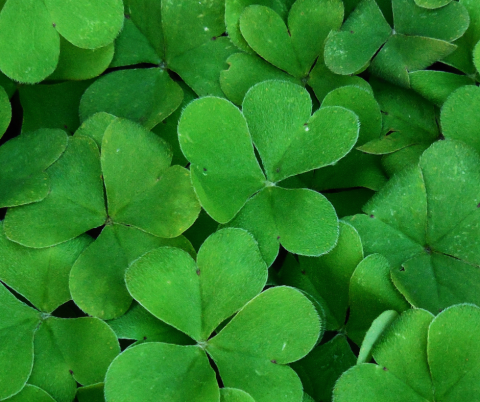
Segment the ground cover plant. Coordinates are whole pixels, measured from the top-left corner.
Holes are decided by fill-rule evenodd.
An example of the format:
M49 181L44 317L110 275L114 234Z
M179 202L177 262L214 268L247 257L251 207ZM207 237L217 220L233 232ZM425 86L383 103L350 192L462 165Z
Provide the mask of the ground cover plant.
M194 0L0 0L0 402L480 402L480 3L476 0Z

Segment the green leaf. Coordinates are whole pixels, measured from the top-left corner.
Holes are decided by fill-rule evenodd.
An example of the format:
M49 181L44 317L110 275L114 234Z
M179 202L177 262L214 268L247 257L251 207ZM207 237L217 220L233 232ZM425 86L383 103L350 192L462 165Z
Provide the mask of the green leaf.
M479 342L480 310L476 305L458 305L447 309L436 317L430 325L428 336L428 360L435 390L435 397L445 402L452 402L462 400L477 401L480 390L479 386L480 374L480 358L477 346Z
M155 316L187 334L197 341L206 341L219 324L238 310L249 300L261 291L267 281L267 271L255 241L251 235L240 229L225 229L210 236L200 248L196 262L184 251L174 248L164 247L153 250L134 262L127 271L126 278L128 290L137 301Z
M216 363L225 386L241 389L248 393L258 402L277 401L302 402L303 392L300 380L293 370L285 365L303 357L311 350L317 341L322 324L312 303L300 291L287 287L275 287L267 290L256 297L245 306L225 327L218 335L208 341L206 349Z
M73 264L85 248L91 243L92 239L88 236L84 235L54 247L39 249L27 248L8 240L2 231L0 235L0 280L23 296L41 311L50 313L64 303L71 299L68 283L68 277Z
M430 9L433 9L442 7L450 3L453 0L415 0L415 2L418 6Z
M50 395L40 388L29 384L26 384L25 386L19 393L12 397L7 399L8 402L56 402Z
M342 107L322 107L312 115L312 103L309 93L302 87L292 83L281 81L268 81L256 85L249 90L245 97L243 104L243 111L255 145L258 150L263 162L267 177L271 182L277 182L291 176L335 163L349 152L357 141L359 130L359 124L357 116L352 112Z
M393 31L385 19L375 0L362 0L344 23L339 31L330 33L325 44L325 62L328 68L335 73L344 75L353 74L360 70L366 65L379 49L387 40Z
M390 277L390 266L386 258L379 254L374 254L367 257L358 265L351 278L350 285L350 314L347 326L347 335L360 346L367 332L376 318L386 310L394 310L399 313L407 310L410 306L394 286Z
M62 154L67 146L68 139L66 133L60 130L41 129L35 132L24 134L13 138L0 147L0 207L11 207L41 201L47 196L50 190L50 178L45 172Z
M409 76L409 72L419 70L425 69L434 63L444 58L453 52L456 48L456 46L446 41L427 37L408 35L396 34L391 36L372 62L370 69L371 73L376 76L405 88L410 88Z
M106 320L122 316L130 306L132 299L126 288L124 277L125 271L132 262L147 252L155 248L164 246L177 247L181 248L188 252L194 252L192 247L184 237L180 237L172 239L165 239L148 234L132 227L114 224L106 226L95 242L82 253L75 262L70 273L70 291L75 302L81 309L90 315Z
M107 402L153 402L158 401L160 391L162 399L172 402L180 402L194 400L200 402L220 402L219 390L214 371L211 367L207 357L202 349L198 346L182 346L159 343L146 343L126 350L114 360L107 373L105 381L105 397Z
M2 56L0 60L0 70L11 79L24 83L34 84L40 82L51 74L55 69L59 60L60 46L60 38L52 23L49 13L43 2L39 2L35 0L9 0L1 10L0 19L0 52Z
M195 250L198 250L207 237L214 233L219 227L218 223L215 221L202 209L197 219L193 225L188 229L184 233L185 237L190 241L193 246Z
M107 321L107 323L113 330L119 339L129 339L150 342L158 342L171 343L181 345L192 345L192 339L169 325L158 319L137 303L133 302L129 310L122 316L113 320Z
M258 5L252 5L246 8L240 18L240 29L248 44L262 57L277 67L296 77L303 77L308 74L317 57L323 53L323 44L329 32L340 28L343 18L343 4L339 1L327 1L297 0L291 8L288 19L288 29L280 15L270 8Z
M337 244L329 253L315 258L299 256L297 261L289 254L279 274L281 283L301 289L322 303L326 313L326 330L338 330L344 325L349 304L348 297L349 293L350 279L357 265L363 258L363 252L360 238L356 230L350 225L340 220L340 232Z
M151 130L158 135L169 144L173 152L172 165L187 166L188 161L183 154L180 148L179 140L177 131L178 123L184 108L198 96L184 83L180 80L179 84L182 88L184 95L183 101L176 111Z
M451 42L461 37L467 29L470 21L467 9L463 5L458 2L451 2L443 7L438 7L434 11L427 8L420 7L416 4L419 0L393 0L392 3L395 20L395 31L399 34L411 36L419 36L439 39L444 41ZM425 1L433 1L431 0L422 0Z
M35 335L35 361L29 383L36 385L45 390L58 402L68 402L73 400L77 387L77 382L83 385L95 384L103 381L107 369L112 361L118 354L120 350L116 336L107 324L98 319L89 317L72 319L65 319L50 317L45 319Z
M417 165L421 155L429 146L429 144L421 144L417 145L412 145L401 149L393 153L391 153L382 157L382 165L389 178L396 174L403 170L408 168L412 168Z
M356 359L344 335L336 335L333 339L326 343L315 347L306 357L297 362L294 362L291 366L297 373L302 381L305 391L314 397L316 401L321 401L330 402L332 399L332 391L336 382L340 375L351 367L355 365ZM305 398L304 402L314 401L311 399Z
M51 181L51 187L48 195L43 201L9 209L4 220L4 228L6 236L11 240L28 247L42 248L52 246L74 238L87 231L103 224L106 220L105 205L101 176L99 152L97 147L92 139L82 136L69 138L67 149L59 160L46 171Z
M473 85L474 83L470 78L465 76L441 71L426 71L418 71L410 73L409 76L410 84L412 88L426 99L440 107L441 107L452 92L465 85Z
M2 318L0 325L0 398L3 400L18 393L24 386L31 373L34 357L33 337L40 321L40 314L35 310L22 303L17 299L0 283L0 314Z
M9 100L17 90L17 83L16 83L10 79L4 74L0 71L0 84L6 92L8 96Z
M83 122L79 128L76 131L74 135L77 136L81 135L89 137L93 139L97 145L100 150L104 134L109 125L117 119L116 117L110 114L104 112L100 112L96 113Z
M480 133L479 129L477 109L480 104L480 89L475 86L467 85L458 89L450 95L442 106L440 118L442 128L442 132L446 138L463 141L480 152L480 141L479 137Z
M242 228L252 233L257 240L264 259L269 267L277 256L280 243L286 249L292 253L310 256L318 256L329 252L336 244L338 237L338 220L333 207L324 196L314 191L306 189L285 189L278 187L267 187L249 200L241 212L226 226Z
M220 77L220 82L222 90L228 99L236 105L241 105L246 94L249 89L256 84L268 80L277 80L290 81L300 85L302 81L295 78L273 66L259 57L245 53L235 53L226 60L229 65L229 69L221 72Z
M106 112L119 117L127 118L136 122L148 129L152 128L162 121L175 111L181 103L183 98L183 93L179 85L172 80L167 71L157 68L150 68L146 69L131 69L115 71L108 74L95 81L85 92L80 103L80 118L82 122L92 115L98 112Z
M253 398L247 393L239 389L231 388L224 388L220 389L220 402L255 402Z
M98 76L108 68L114 56L114 47L113 43L97 49L84 49L74 46L61 36L60 47L60 55L58 64L54 72L47 78L50 80L87 80Z
M324 193L325 197L331 202L334 207L339 218L343 218L361 212L361 209L366 202L374 195L374 191L363 188L358 189L349 189L344 191L333 193Z
M264 186L265 178L255 157L249 131L245 119L240 111L231 103L223 99L211 97L206 97L192 102L185 108L180 119L178 127L179 140L182 151L191 164L190 168L193 186L202 206L212 218L221 223L226 223L234 217L250 197Z
M123 119L118 119L109 125L103 137L101 161L108 203L108 215L113 222L133 226L153 235L166 238L177 237L193 224L199 214L200 208L190 181L190 175L188 170L179 166L169 167L172 156L168 145L159 137L133 122ZM137 166L134 171L131 166Z
M48 10L51 19L57 31L72 44L78 47L88 49L94 49L102 47L112 43L122 28L123 24L123 5L121 0L104 0L100 2L89 0L45 0L45 4Z
M67 81L62 83L47 85L23 86L19 87L20 100L23 110L23 121L22 132L26 132L46 128L59 128L73 134L80 124L78 113L78 109L82 95L90 83L87 81L74 82L76 81Z
M102 383L77 388L76 396L79 402L105 402L104 391L104 384Z
M375 98L379 103L383 116L383 123L382 136L357 148L364 152L376 154L384 154L394 152L411 145L424 143L428 145L437 139L439 134L439 130L436 121L435 110L434 105L423 98L413 91L390 84L386 82L372 79L371 82L374 92Z
M4 88L0 85L0 139L6 131L10 124L11 119L12 115L12 110L8 95Z
M145 36L132 20L129 17L124 19L124 25L123 29L120 33L115 42L115 54L109 67L120 67L144 63L159 64L161 63L161 59Z
M372 350L376 343L380 337L384 332L399 316L397 312L393 310L386 310L377 317L372 323L370 327L367 331L364 337L362 342L357 360L357 364L368 363L372 358Z
M295 0L226 0L225 5L225 21L228 34L232 42L240 49L248 53L254 53L243 37L240 28L240 18L244 10L249 6L255 4L263 5L272 9L278 14L279 14L284 21L286 21L288 12Z

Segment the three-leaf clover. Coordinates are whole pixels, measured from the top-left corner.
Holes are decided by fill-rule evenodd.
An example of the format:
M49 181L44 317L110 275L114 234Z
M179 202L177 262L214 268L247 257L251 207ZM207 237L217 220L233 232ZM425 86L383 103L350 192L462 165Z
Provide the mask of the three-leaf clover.
M155 401L161 389L162 396L172 401L192 400L209 402L220 401L220 394L214 371L208 361L207 354L212 358L226 387L238 388L260 402L275 401L301 401L303 397L302 385L296 373L286 365L306 355L318 340L322 324L313 305L301 292L289 287L275 287L260 293L267 280L267 269L254 238L243 229L225 228L211 235L200 248L196 263L187 252L175 248L161 247L147 253L135 261L126 272L126 281L129 291L136 300L155 316L183 332L195 340L198 344L189 346L153 342L131 347L114 360L106 375L105 394L107 401ZM232 319L214 336L214 331L221 323L233 315Z
M2 318L0 325L0 337L2 341L0 348L0 396L2 400L20 392L27 382L44 390L58 402L70 402L74 399L78 383L85 385L102 382L108 367L120 350L116 336L108 326L99 319L90 317L70 319L57 318L47 314L43 314L19 301L2 285L0 285L0 314ZM44 397L42 392L31 389L27 393L39 393Z
M311 98L305 89L292 83L281 81L267 81L256 85L250 90L244 100L242 113L232 104L224 99L207 97L195 100L186 107L179 122L178 130L180 145L184 154L189 161L193 186L202 206L211 217L221 223L243 228L251 232L256 238L266 262L269 266L276 257L280 244L291 252L307 255L320 255L330 250L336 243L338 236L338 221L333 207L320 193L306 189L287 189L276 184L289 177L335 163L349 152L357 140L359 130L358 117L352 112L342 107L334 106L321 108L312 115ZM253 143L261 158L265 175L256 158Z
M178 166L170 167L171 151L162 139L132 122L118 118L108 126L103 136L101 157L94 139L84 135L76 135L69 138L67 148L61 158L47 170L51 183L50 193L43 201L9 209L4 220L4 230L9 239L28 247L43 248L64 242L80 235L93 228L106 224L119 224L132 226L155 236L170 238L178 236L194 222L200 209L191 185L188 170Z
M392 178L363 208L365 214L344 218L357 229L361 237L366 254L377 253L383 254L390 262L392 279L395 285L412 305L436 313L453 304L467 302L479 303L480 274L478 268L480 261L478 249L478 219L480 200L480 157L472 148L459 141L447 140L437 142L424 152L418 165L402 172Z
M373 347L373 356L377 364L363 363L356 366L344 373L337 383L334 390L333 402L394 402L419 402L434 401L451 402L463 400L479 401L480 358L477 345L480 341L478 329L480 322L480 308L474 305L463 304L450 307L435 317L427 311L420 309L414 309L406 311L388 327Z

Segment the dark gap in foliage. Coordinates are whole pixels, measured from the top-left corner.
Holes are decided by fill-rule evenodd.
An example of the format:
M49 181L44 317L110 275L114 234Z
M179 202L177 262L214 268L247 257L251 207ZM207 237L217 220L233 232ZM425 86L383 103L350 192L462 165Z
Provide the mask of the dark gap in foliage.
M67 302L58 307L57 309L52 312L52 316L54 316L60 318L72 318L87 317L88 315L81 310L73 301L74 300L71 300Z
M88 231L86 233L95 239L100 235L104 227L104 225L103 225L96 228L91 229Z
M461 75L464 75L464 73L454 67L448 65L440 62L436 62L425 70L440 71Z
M7 210L7 208L0 208L0 221L2 221L5 217Z
M178 74L171 70L167 70L169 74L170 78L176 82L182 81L182 79Z
M109 74L109 73L121 70L135 69L150 68L154 68L159 67L158 65L150 63L141 63L137 64L126 66L113 67L109 68L103 72L99 77Z
M23 120L23 109L20 102L19 92L17 90L11 99L12 114L12 118L9 126L3 137L0 138L0 146L9 140L15 137L21 133L22 124Z
M350 346L353 353L357 356L359 355L360 347L357 345L347 337L348 338L346 338Z
M344 324L348 324L347 323L349 319L350 313L350 305L347 309L346 316Z
M254 146L254 152L257 160L261 168L264 175L266 176L265 170L263 164L263 162L257 149Z
M365 187L352 187L350 188L342 188L336 189L322 190L321 193L337 193L349 191L362 189Z
M322 345L328 342L338 335L338 332L334 331L325 331L321 339L320 345Z
M37 308L26 299L26 298L3 282L0 282L2 284L19 300L27 305L32 308L36 309Z
M136 340L128 339L119 339L119 343L120 345L121 351L123 351L136 342Z
M224 386L222 379L221 379L219 371L217 366L213 360L207 352L207 356L211 366L215 372L216 376L217 382L220 388L223 388Z
M276 271L274 272L279 272L284 263L285 260L288 254L288 251L281 246L280 245L280 249L276 259L275 260L270 268L270 269Z
M362 78L368 82L369 82L371 74L370 73L369 69L367 68L366 70L357 75L357 76Z

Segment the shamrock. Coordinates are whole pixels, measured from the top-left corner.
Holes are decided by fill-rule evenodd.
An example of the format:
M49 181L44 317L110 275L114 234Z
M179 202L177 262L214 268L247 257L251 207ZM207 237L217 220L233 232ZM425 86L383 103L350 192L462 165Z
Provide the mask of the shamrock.
M229 100L240 105L248 89L255 84L270 79L288 80L303 85L307 83L314 91L320 102L327 93L338 87L346 85L355 85L368 88L368 83L360 77L352 77L333 74L325 65L323 59L324 43L330 32L339 29L343 21L344 7L342 0L298 0L294 2L278 1L247 1L227 0L225 15L227 30L233 43L246 53L236 53L226 60L230 65L229 70L221 72L220 81L222 89Z
M47 247L67 241L91 229L107 223L133 226L153 235L166 238L177 237L193 223L199 211L199 206L191 187L188 171L178 166L169 167L171 159L171 153L167 145L157 136L127 120L117 119L108 126L103 136L101 158L95 141L86 135L76 135L69 138L69 143L63 155L47 172L51 180L51 189L49 195L41 202L9 209L5 217L4 228L8 238L26 246L39 248ZM105 182L108 216L106 210L103 183Z
M53 73L59 64L65 69L78 69L78 61L87 65L82 68L88 68L92 61L92 54L87 50L92 50L107 47L106 52L110 54L108 64L113 56L113 42L123 26L123 5L121 0L107 0L100 2L91 2L87 0L70 0L66 2L58 0L47 0L40 2L33 0L8 0L4 3L0 17L0 52L2 56L0 63L0 68L8 77L17 81L31 84L39 82ZM68 78L73 79L78 78L68 72ZM56 78L66 78L60 73ZM102 73L102 68L94 73ZM98 51L93 56L98 57Z
M223 36L225 29L224 14L225 0L207 0L203 1L179 0L164 0L153 2L149 0L124 0L125 6L125 30L118 38L116 43L114 67L144 63L151 63L176 73L200 96L208 95L223 96L218 77L220 71L224 68L225 60L235 51L229 39Z
M0 314L2 318L0 325L0 334L2 341L0 348L0 399L4 399L21 392L18 397L19 401L29 400L26 396L43 398L46 402L51 400L41 391L45 391L58 402L70 402L74 399L78 383L87 385L101 382L110 363L120 351L118 342L112 330L103 322L96 318L84 318L66 319L53 317L48 314L42 314L18 300L2 285L0 285ZM24 385L28 382L34 387Z
M266 262L269 266L278 254L279 243L293 253L308 255L320 255L328 251L335 245L338 235L338 221L333 207L321 194L307 189L287 189L276 184L289 177L334 163L348 153L357 140L359 128L357 116L353 112L338 106L324 107L311 115L311 100L307 91L298 85L281 81L267 81L257 85L248 92L243 104L243 114L232 104L224 99L208 97L193 101L185 109L179 122L178 130L180 145L184 154L191 164L190 168L193 185L202 206L211 217L220 223L249 230L257 239ZM255 156L252 140L255 145L265 170L264 174Z
M225 228L208 237L200 249L196 262L183 250L163 246L147 253L132 263L126 273L127 287L132 296L153 315L188 335L196 341L196 345L185 346L156 342L145 343L129 348L113 361L104 380L106 401L154 401L160 396L171 401L191 400L208 402L221 400L218 385L206 354L213 359L225 386L240 389L259 402L276 401L301 402L303 397L302 385L297 375L286 364L304 357L316 343L321 329L321 323L313 304L300 292L290 287L275 287L260 293L267 280L267 268L253 237L243 229ZM217 327L233 314L232 318L216 335L212 335Z
M343 374L335 385L333 402L374 402L378 401L415 402L437 401L450 402L463 400L478 401L479 391L479 354L477 346L480 341L478 330L480 323L480 308L474 305L463 304L450 307L435 317L424 309L407 310L388 327L374 345L372 351L376 364L362 363L355 366Z
M459 141L446 140L435 143L422 154L418 165L405 170L392 178L363 208L366 214L356 215L345 219L357 229L361 237L366 254L379 253L384 255L391 264L391 277L396 287L413 306L423 308L435 313L453 304L467 302L479 303L479 272L480 258L478 244L478 219L480 196L478 184L480 179L480 157L472 148Z
M362 0L344 23L340 30L329 35L325 45L325 62L328 68L335 73L345 75L354 74L368 67L372 74L406 88L410 86L409 73L423 69L451 54L457 48L451 42L461 37L469 26L469 17L467 9L457 2L451 2L443 7L435 9L424 8L416 4L415 0L393 0L392 5L394 20L393 31L375 0Z

